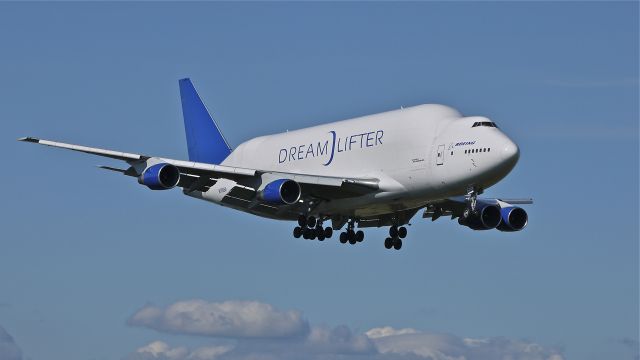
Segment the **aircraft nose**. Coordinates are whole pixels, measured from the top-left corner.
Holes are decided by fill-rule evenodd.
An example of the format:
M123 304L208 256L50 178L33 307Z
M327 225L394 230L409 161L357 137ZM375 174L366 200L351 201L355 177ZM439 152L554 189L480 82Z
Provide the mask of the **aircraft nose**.
M508 164L514 166L517 162L519 158L520 154L519 148L511 139L506 139L506 141L504 142L501 150L502 152L503 161Z

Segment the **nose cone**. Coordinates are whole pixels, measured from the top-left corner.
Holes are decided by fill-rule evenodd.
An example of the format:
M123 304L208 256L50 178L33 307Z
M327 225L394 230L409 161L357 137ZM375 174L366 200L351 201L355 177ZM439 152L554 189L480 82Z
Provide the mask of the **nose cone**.
M514 167L518 160L520 155L519 147L510 139L506 139L501 149L503 161L505 164L511 167Z

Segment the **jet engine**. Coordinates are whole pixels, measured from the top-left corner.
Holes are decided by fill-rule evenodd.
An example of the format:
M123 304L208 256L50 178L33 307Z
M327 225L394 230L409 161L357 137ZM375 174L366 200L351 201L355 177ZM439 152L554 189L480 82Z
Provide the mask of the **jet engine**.
M478 203L476 207L476 214L471 214L468 218L460 217L458 221L460 225L466 226L474 230L487 230L495 228L501 223L501 209L496 205Z
M288 179L278 179L267 184L258 194L258 198L266 202L278 204L294 204L300 199L301 193L300 185L296 181Z
M148 187L153 190L165 190L170 189L176 186L180 179L180 171L176 166L166 163L159 163L146 168L138 178L138 182Z
M505 207L501 209L501 217L502 219L500 224L497 228L497 230L510 232L515 231L519 231L525 228L528 222L528 216L525 210L519 207L512 207Z

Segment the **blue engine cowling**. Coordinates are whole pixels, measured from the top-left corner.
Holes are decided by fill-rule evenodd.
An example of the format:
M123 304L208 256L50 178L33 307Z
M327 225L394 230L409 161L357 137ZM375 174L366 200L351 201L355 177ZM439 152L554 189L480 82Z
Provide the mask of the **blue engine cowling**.
M501 209L497 205L489 204L484 204L479 202L476 207L477 215L472 215L466 218L460 217L458 221L460 225L466 226L474 230L489 230L498 227L501 221Z
M138 182L148 187L153 190L165 190L170 189L176 186L180 179L180 171L176 166L166 163L159 163L146 168L138 178Z
M300 199L301 193L300 185L296 181L288 179L278 179L267 184L259 193L259 198L266 202L278 204L294 204Z
M515 231L519 231L525 228L528 222L528 216L525 210L519 207L512 207L505 207L501 209L501 216L502 220L500 224L497 228L497 230L510 232Z

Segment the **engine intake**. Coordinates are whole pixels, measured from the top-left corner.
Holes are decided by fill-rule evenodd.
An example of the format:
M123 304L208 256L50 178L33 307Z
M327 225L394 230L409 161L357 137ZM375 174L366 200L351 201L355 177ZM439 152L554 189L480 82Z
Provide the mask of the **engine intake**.
M465 219L464 217L459 218L459 224L466 226L474 230L487 230L495 228L500 225L501 219L501 211L499 207L495 205L487 204L481 204L479 203L476 208L477 215L472 215Z
M146 168L138 178L138 182L148 187L153 190L165 190L170 189L176 186L180 179L180 171L176 166L166 163L159 163Z
M503 231L511 232L512 231L519 231L525 228L528 222L528 216L525 210L519 207L506 207L501 209L501 216L502 220L500 224L497 228L498 230Z
M262 200L266 202L278 204L294 204L300 199L301 193L300 185L296 181L288 179L279 179L269 183L259 192L258 197Z

